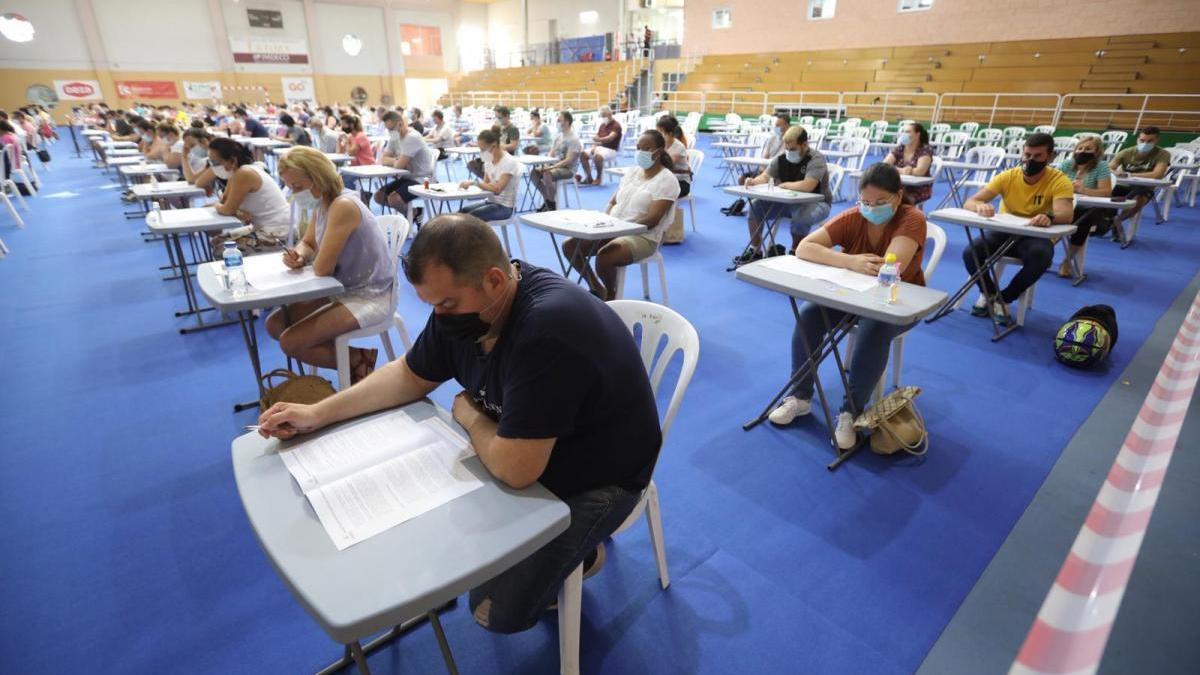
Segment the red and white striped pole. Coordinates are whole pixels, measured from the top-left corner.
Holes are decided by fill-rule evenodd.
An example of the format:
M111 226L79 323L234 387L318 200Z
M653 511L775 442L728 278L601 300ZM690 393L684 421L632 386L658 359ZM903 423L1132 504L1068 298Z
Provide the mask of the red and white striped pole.
M1177 442L1200 372L1200 297L1198 293L1086 519L1010 671L1010 675L1041 674L1091 674L1097 670Z

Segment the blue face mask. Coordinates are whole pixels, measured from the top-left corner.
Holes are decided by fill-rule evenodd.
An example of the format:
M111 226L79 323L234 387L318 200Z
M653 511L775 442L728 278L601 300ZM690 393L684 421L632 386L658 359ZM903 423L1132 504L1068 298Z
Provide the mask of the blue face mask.
M320 199L313 195L310 190L303 190L293 194L293 203L299 208L305 210L312 210L317 208L320 204Z
M1152 143L1137 143L1137 149L1139 154L1147 154L1156 146Z
M782 128L780 127L774 127L773 130L774 135L778 137L782 137L784 132Z
M791 163L799 163L801 158L801 154L799 150L787 150L785 154L787 161Z
M895 208L891 203L875 206L867 206L859 205L860 214L867 220L875 225L880 225L890 220L895 213Z
M654 164L653 153L639 149L636 153L636 162L638 166L644 170L651 168Z
M907 146L910 143L912 139L910 134L905 133L898 136L898 144Z

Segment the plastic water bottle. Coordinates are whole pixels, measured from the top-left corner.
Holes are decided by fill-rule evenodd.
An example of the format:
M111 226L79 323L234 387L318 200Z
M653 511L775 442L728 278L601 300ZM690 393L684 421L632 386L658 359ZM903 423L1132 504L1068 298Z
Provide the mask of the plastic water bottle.
M899 286L899 266L897 262L895 254L890 252L886 254L884 263L880 268L878 274L878 284L881 289L880 295L882 304L893 304L898 300Z
M243 264L243 257L235 242L229 241L224 242L223 261L228 287L236 298L246 293L247 286Z

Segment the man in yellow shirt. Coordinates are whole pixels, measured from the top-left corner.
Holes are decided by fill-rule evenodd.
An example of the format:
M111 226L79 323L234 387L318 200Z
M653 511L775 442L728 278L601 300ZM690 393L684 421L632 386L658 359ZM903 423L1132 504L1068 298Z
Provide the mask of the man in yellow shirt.
M986 185L965 202L964 208L989 218L996 214L991 202L996 197L1001 196L1001 212L1027 218L1032 227L1047 227L1053 224L1071 224L1073 217L1073 184L1060 170L1048 166L1055 155L1053 137L1044 133L1035 133L1026 138L1021 165L999 173ZM1035 283L1051 264L1054 253L1053 245L1049 239L1016 236L1017 241L1007 254L1021 259L1022 267L1007 286L998 294L988 274L979 279L984 298L971 310L974 316L988 316L989 309L1000 324L1007 324L1012 316L1007 306L1019 298L1024 291ZM982 261L993 251L1014 236L996 232L988 232L963 251L964 265L970 274L975 274L977 261Z

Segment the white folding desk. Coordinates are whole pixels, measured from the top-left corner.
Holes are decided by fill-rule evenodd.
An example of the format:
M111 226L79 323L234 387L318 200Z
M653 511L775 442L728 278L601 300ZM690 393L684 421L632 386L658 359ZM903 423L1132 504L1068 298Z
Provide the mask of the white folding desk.
M748 430L764 421L782 398L805 376L811 374L824 414L836 457L826 468L832 471L853 454L861 444L847 450L838 449L834 436L833 416L818 374L820 363L830 355L834 356L845 392L849 392L848 376L838 345L862 317L900 326L909 326L936 309L946 298L945 292L901 281L897 302L889 304L883 301L882 288L858 291L805 275L801 262L793 254L742 265L736 272L736 279L788 296L795 320L800 322L798 298L820 307L826 330L824 337L815 345L804 344L809 358L792 374L786 384L756 418L744 424L743 429ZM827 310L841 311L845 315L835 324L830 324ZM850 410L856 416L862 411Z
M367 191L373 194L380 189L390 180L410 175L409 170L385 166L378 164L350 166L339 166L339 173L345 176L353 177L365 185ZM371 206L369 198L367 207Z
M1147 187L1153 190L1150 196L1150 201L1155 210L1156 216L1156 224L1160 224L1165 221L1163 213L1158 202L1158 191L1171 185L1174 182L1166 178L1156 179L1146 177L1124 176L1119 176L1113 173L1112 177L1114 185L1122 185L1134 187Z
M252 432L234 440L231 451L234 477L247 518L269 561L302 607L334 641L345 645L341 660L320 672L327 673L354 663L366 674L366 654L393 640L423 617L430 618L450 672L457 672L435 611L533 554L567 529L571 519L568 507L539 483L518 491L497 481L475 456L464 464L484 486L342 551L337 550L277 453L297 442L263 438ZM403 407L417 421L436 415L451 426L457 426L448 412L423 399ZM363 646L361 639L387 629L385 636Z
M749 186L727 186L723 188L724 192L741 198L757 200L789 206L819 202L824 200L824 195L817 193L801 192L777 187L773 188L766 184ZM778 225L784 216L779 214L773 216L768 212L767 217L761 225L764 236L760 237L760 252L764 257L776 246L775 236ZM752 243L748 241L747 248L751 247ZM736 264L727 271L737 268Z
M244 294L236 296L226 288L223 261L201 264L197 269L196 278L201 292L213 308L222 314L235 313L241 328L255 378L255 384L259 399L263 395L262 372L253 312L292 303L342 295L344 286L332 276L303 278L296 283L270 289L259 289L249 286ZM257 397L254 401L236 404L233 408L235 412L258 406ZM282 256L278 251L261 255Z
M518 212L532 211L538 207L538 192L532 178L532 170L559 162L561 159L545 155L518 154L514 157L523 165L523 181L525 188L518 203Z
M980 238L989 231L1011 235L994 251L985 250L985 259L981 261L976 257L976 272L968 277L965 283L926 321L931 323L953 312L958 302L973 288L977 287L980 279L986 274L998 292L1001 287L994 269L996 263L1005 256L1021 237L1030 237L1051 240L1068 236L1076 230L1076 225L1051 225L1047 227L1036 227L1026 224L1013 224L1001 219L985 217L964 209L952 208L935 210L927 216L929 220L955 224L964 227L968 241L968 250L974 251L972 229L978 229ZM988 307L988 315L991 320L994 333L991 341L998 341L1020 326L1007 315L1007 305L1004 312L1009 326L1003 327Z
M467 201L476 201L487 198L493 194L471 185L464 189L459 187L459 182L450 182L448 183L431 183L428 188L418 185L410 186L409 192L429 204L432 213L440 214L447 210L447 203L454 201L461 203ZM510 180L517 179L513 176Z
M940 209L952 202L953 206L961 208L965 201L965 197L959 192L974 171L981 171L998 170L998 167L974 162L956 161L949 160L942 162L942 172L949 186L949 191L936 208Z
M206 236L201 235L201 242L195 242L191 235L242 226L242 222L234 216L222 216L212 207L172 209L151 212L146 217L146 225L151 233L163 237L171 267L182 282L188 309L174 312L176 317L195 315L197 325L180 329L181 335L231 323L227 321L204 323L203 312L211 311L212 307L200 307L197 298L189 265L198 265L210 258L210 247ZM183 236L189 236L193 261L189 262L182 243Z
M523 214L519 216L520 222L549 234L564 277L570 279L572 269L571 260L564 259L556 239L556 235L592 242L648 232L645 225L617 219L601 211L583 210L556 210L552 211ZM578 246L574 256L580 270L586 268L595 254L590 247ZM584 275L580 273L580 281L584 280Z
M191 198L207 196L205 190L183 181L160 181L134 184L130 186L130 191L140 210L124 212L127 218L142 218L149 212L148 203L178 198L190 201Z

